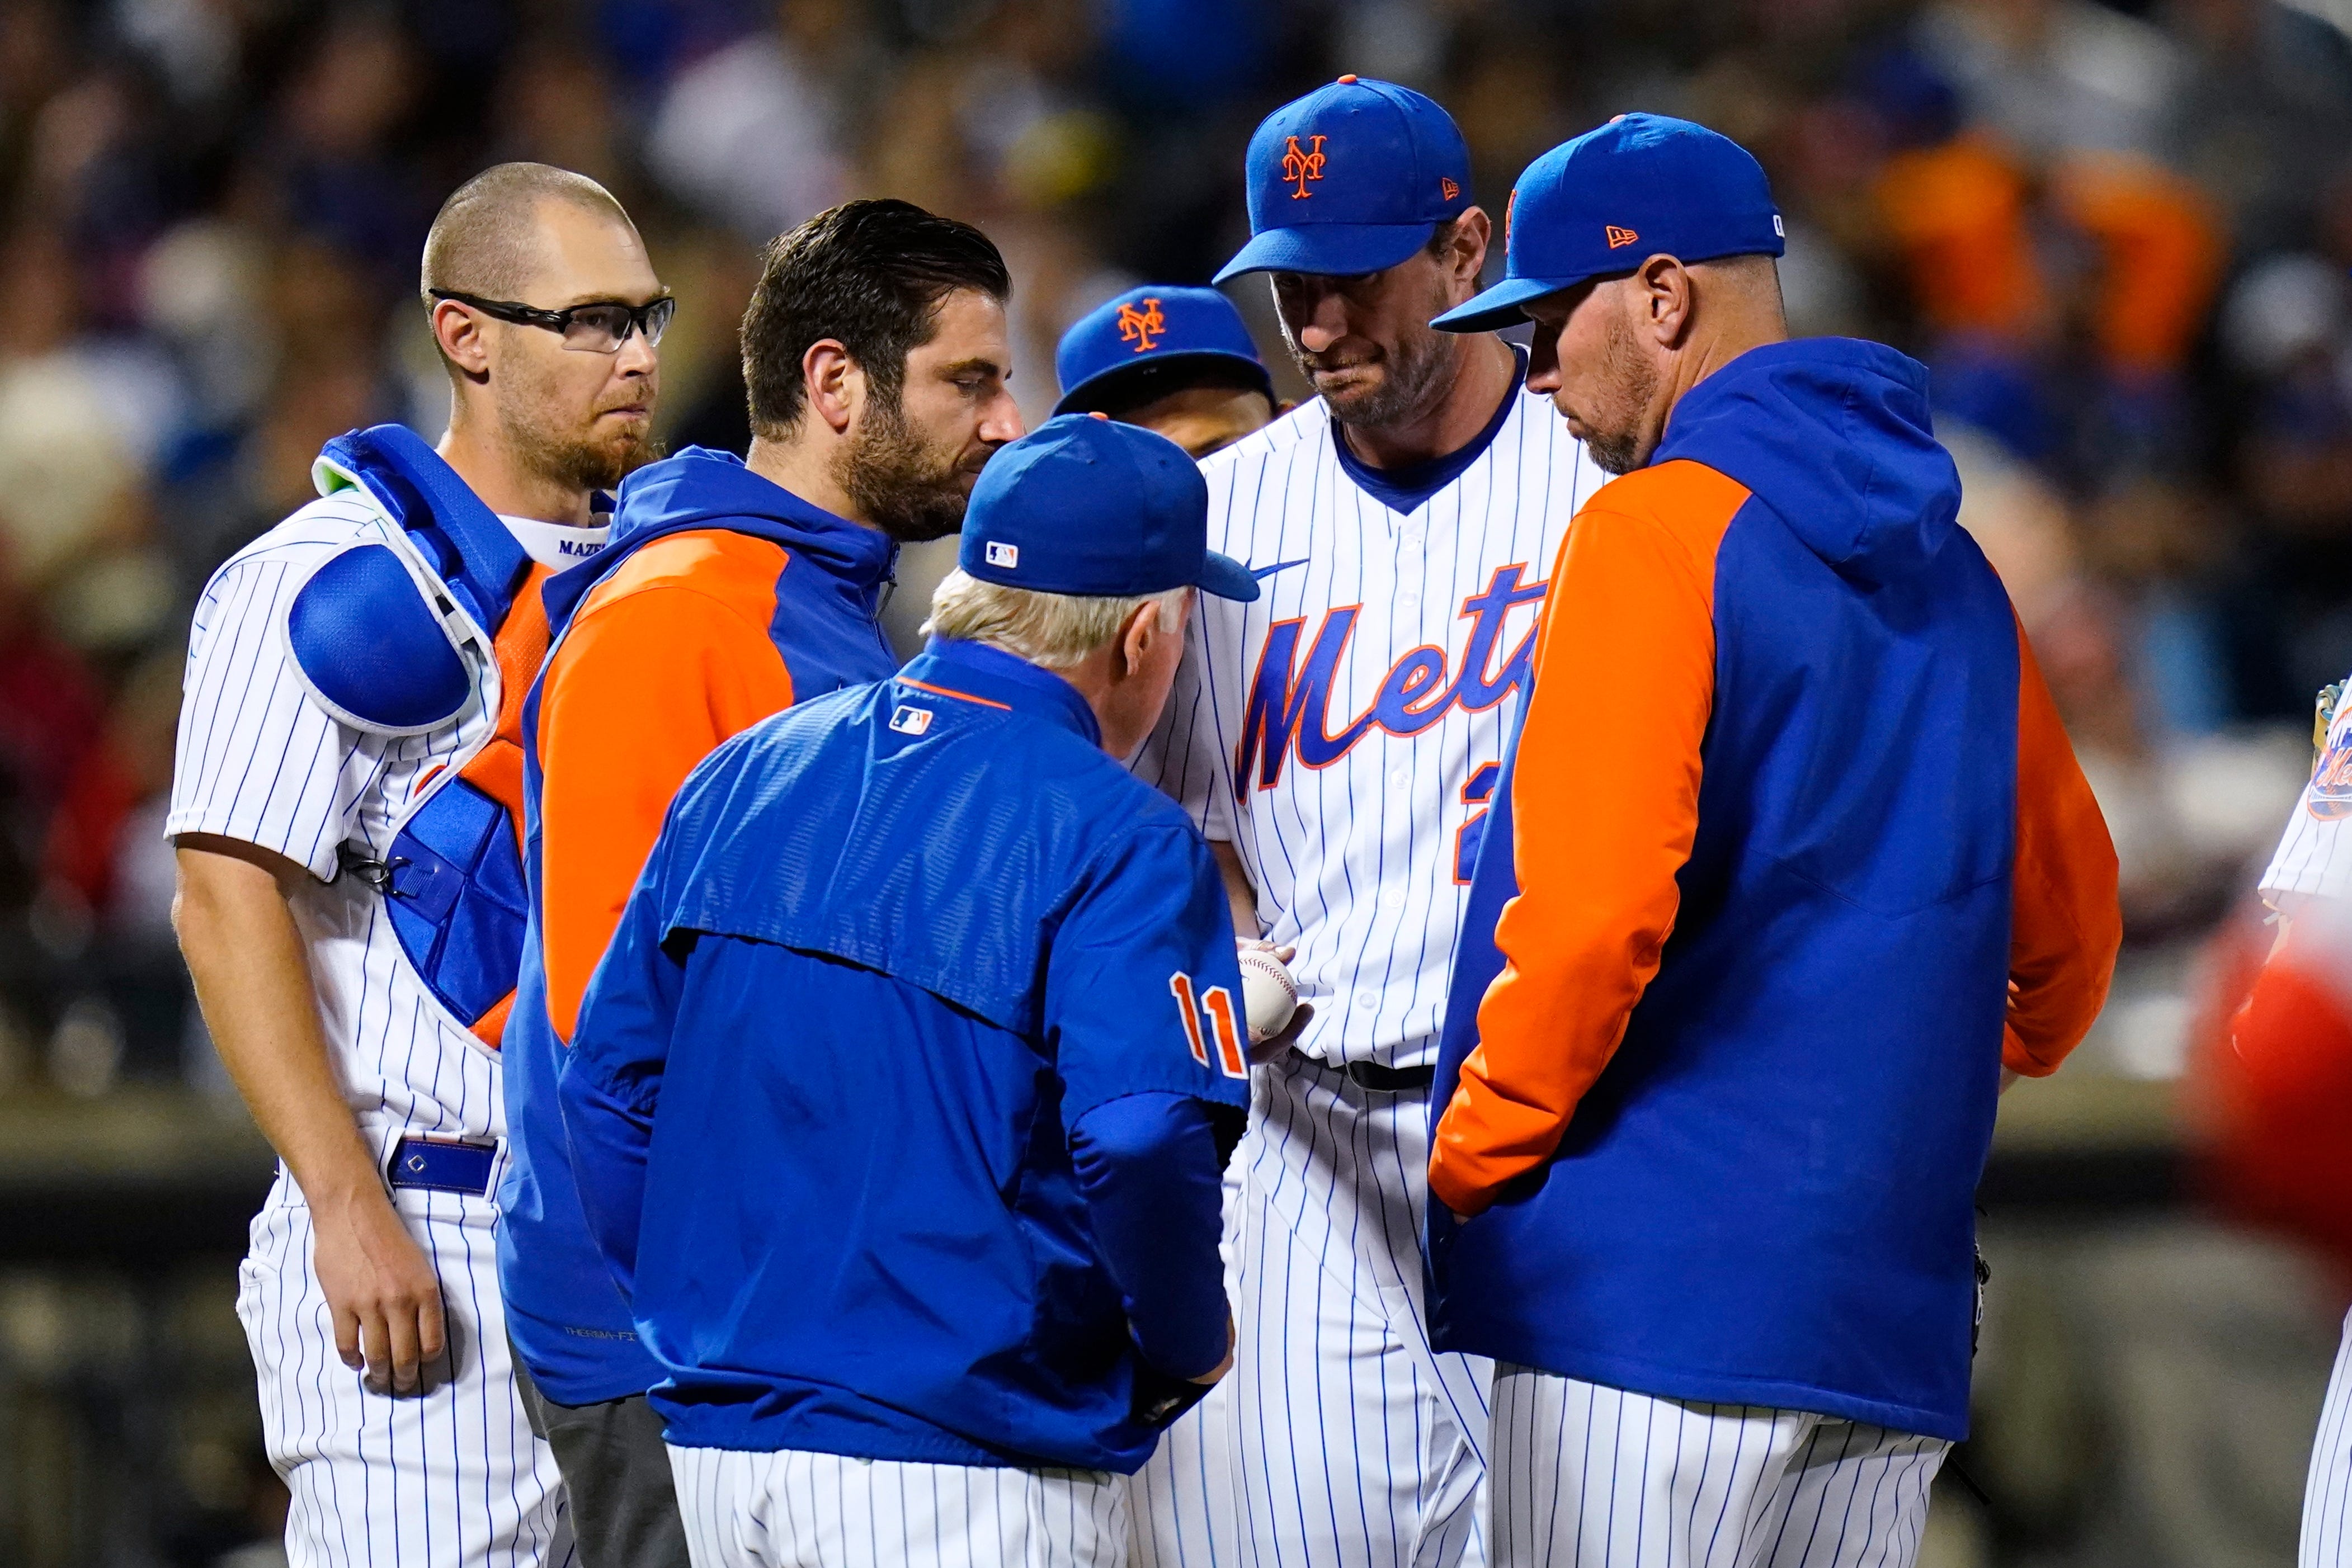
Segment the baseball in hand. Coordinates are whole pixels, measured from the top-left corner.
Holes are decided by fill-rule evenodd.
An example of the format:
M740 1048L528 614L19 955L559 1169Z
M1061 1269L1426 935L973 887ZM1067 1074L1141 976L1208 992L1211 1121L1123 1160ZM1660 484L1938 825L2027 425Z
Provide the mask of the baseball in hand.
M1295 979L1272 950L1253 946L1239 953L1250 1041L1254 1045L1264 1044L1287 1027L1297 1007L1298 994Z

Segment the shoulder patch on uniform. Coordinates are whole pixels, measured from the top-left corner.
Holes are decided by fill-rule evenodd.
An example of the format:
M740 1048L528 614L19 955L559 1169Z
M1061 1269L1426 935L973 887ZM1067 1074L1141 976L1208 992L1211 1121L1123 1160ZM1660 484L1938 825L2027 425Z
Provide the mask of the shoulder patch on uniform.
M426 600L425 591L392 547L365 542L344 549L321 562L292 597L284 632L295 669L312 698L338 721L372 733L398 736L426 733L447 723L462 711L473 692L472 672L444 619Z

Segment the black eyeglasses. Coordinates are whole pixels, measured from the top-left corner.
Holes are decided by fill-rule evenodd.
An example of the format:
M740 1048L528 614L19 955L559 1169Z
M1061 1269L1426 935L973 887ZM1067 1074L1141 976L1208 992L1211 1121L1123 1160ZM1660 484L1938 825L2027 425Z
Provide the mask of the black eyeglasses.
M518 302L488 299L457 291L436 288L429 291L431 298L460 303L501 321L541 328L559 333L567 350L609 353L617 351L634 332L643 332L649 347L658 344L675 311L676 298L667 295L635 308L620 302L593 302L551 311Z

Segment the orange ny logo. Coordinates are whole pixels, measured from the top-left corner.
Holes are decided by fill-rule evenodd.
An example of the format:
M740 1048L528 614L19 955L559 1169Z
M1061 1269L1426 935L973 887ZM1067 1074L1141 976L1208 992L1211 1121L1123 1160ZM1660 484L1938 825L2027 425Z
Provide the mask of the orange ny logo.
M1132 304L1121 303L1116 319L1120 340L1133 345L1133 351L1140 354L1156 347L1155 336L1166 333L1166 329L1159 298L1146 298L1142 302L1145 308L1139 312Z
M1296 135L1289 136L1282 162L1282 178L1288 183L1295 183L1297 188L1292 193L1293 199L1305 199L1312 194L1306 187L1308 181L1320 181L1326 159L1323 150L1326 136L1313 133L1309 138L1312 149L1302 149Z

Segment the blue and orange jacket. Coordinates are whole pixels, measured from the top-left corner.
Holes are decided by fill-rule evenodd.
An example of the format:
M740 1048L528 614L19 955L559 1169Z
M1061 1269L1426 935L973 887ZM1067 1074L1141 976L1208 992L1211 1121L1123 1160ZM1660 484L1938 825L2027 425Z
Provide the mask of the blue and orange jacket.
M1653 465L1606 486L1580 513L1560 554L1538 635L1535 685L1479 859L1433 1090L1432 1262L1438 1343L1646 1395L1810 1410L1950 1439L1965 1435L1973 1299L1972 1201L1991 1134L2000 1070L2046 1075L2082 1038L2102 1004L2121 933L2112 843L2000 582L1957 519L1958 474L1929 430L1924 368L1880 345L1822 339L1753 349L1697 385L1677 405Z
M595 1249L583 1217L556 1099L556 1073L585 992L680 783L719 743L801 700L887 676L897 664L876 620L897 551L886 535L814 507L728 455L694 447L634 474L623 486L611 540L602 552L551 580L545 593L552 646L524 706L524 862L530 905L520 980L504 1048L510 1159L500 1190L499 1265L509 1333L546 1396L572 1406L644 1393L663 1374L635 1339L629 1309Z

